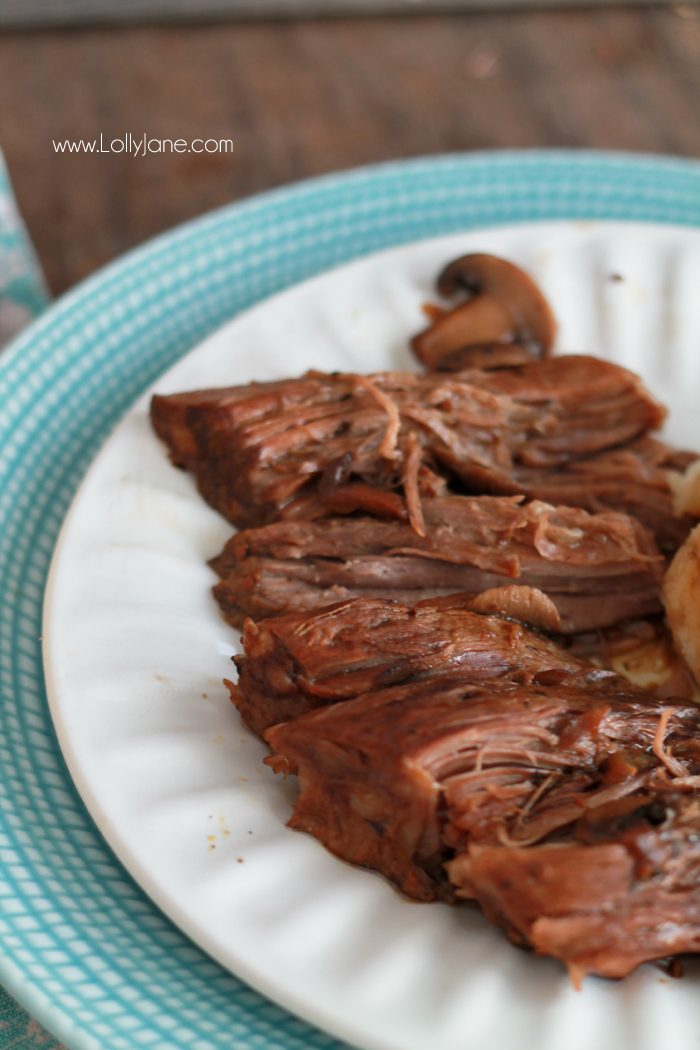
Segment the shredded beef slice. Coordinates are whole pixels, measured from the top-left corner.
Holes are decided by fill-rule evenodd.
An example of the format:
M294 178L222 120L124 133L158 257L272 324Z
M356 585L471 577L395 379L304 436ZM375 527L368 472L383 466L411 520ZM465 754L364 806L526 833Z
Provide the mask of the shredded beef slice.
M414 607L383 599L357 598L307 613L288 613L256 623L247 619L243 634L244 655L233 658L239 672L238 685L228 683L233 700L247 725L259 735L273 724L293 719L316 707L351 699L366 692L420 678L426 689L432 681L448 676L468 684L499 678L514 678L522 684L554 671L573 673L586 666L552 641L518 623L492 615L480 615L458 605L445 607L427 600Z
M620 979L644 962L676 954L700 951L700 799L664 789L656 794L639 793L586 809L566 840L525 847L474 845L446 865L457 894L477 899L487 917L504 928L515 942L530 946L537 952L563 960L577 985L587 972Z
M476 594L505 583L520 583L542 590L556 606L564 634L591 629L659 612L660 558L650 535L633 519L613 512L594 516L576 508L552 507L538 502L522 505L519 498L452 496L423 501L425 536L419 537L407 522L361 517L282 522L235 534L212 564L222 580L213 590L225 616L236 627L248 616L257 619L287 611L308 610L357 596L393 598L410 605L421 599L460 592Z
M539 361L493 373L476 370L459 373L459 377L483 387L495 396L511 398L535 411L536 417L554 416L556 422L547 433L542 431L539 440L532 440L532 434L520 445L514 458L516 463L534 467L550 466L621 444L662 425L666 417L666 410L645 388L639 376L618 366L587 355L568 355ZM595 428L601 428L597 438L592 437Z
M420 534L420 496L437 494L441 475L481 492L485 486L513 489L513 475L518 467L549 469L632 439L660 426L665 412L631 372L593 358L573 356L535 362L500 374L472 371L453 376L382 373L371 376L313 373L286 381L154 397L151 406L152 425L168 447L173 461L195 473L203 497L238 527L257 525L298 513L305 514L319 491L349 479L360 480L383 489L400 490L408 501L411 523Z
M681 472L698 459L697 454L675 450L656 439L647 436L623 446L570 462L554 469L520 468L514 474L515 487L530 497L557 504L568 504L582 507L593 513L608 509L620 510L636 518L654 534L660 549L670 556L680 546L698 520L690 514L675 515L671 488L669 484L669 471Z
M665 704L611 677L579 672L548 683L487 682L480 687L445 681L396 686L315 711L269 729L265 735L275 754L268 761L276 770L299 775L299 794L290 826L309 832L339 857L381 872L409 896L425 901L457 895L475 900L519 942L566 961L578 974L588 971L620 976L644 960L698 947L697 912L700 889L698 800L690 795L700 774L700 710L695 706ZM577 855L586 871L578 898L589 903L578 910L571 864ZM540 890L517 877L530 871L550 879ZM604 933L606 891L612 889L617 911L608 913L608 939ZM654 900L672 920L672 932L654 918ZM548 922L569 915L572 924Z

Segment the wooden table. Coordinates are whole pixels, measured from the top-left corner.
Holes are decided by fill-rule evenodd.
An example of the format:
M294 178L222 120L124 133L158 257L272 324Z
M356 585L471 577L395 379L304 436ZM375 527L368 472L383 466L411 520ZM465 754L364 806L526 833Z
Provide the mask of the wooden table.
M53 291L60 292L128 248L185 219L245 195L309 175L392 158L445 151L513 147L591 147L700 155L700 7L481 14L408 18L19 32L0 35L0 138L23 211ZM232 138L232 154L58 155L51 140L122 137L128 131L165 138Z

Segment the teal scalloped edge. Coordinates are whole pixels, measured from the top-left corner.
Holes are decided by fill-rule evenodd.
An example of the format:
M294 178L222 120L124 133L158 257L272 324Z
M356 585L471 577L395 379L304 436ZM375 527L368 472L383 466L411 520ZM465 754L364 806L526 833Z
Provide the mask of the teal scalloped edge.
M342 262L380 248L457 230L529 221L573 218L645 221L700 227L700 166L696 162L629 155L530 151L422 158L312 180L222 209L151 242L89 279L46 312L0 359L0 678L0 935L3 945L0 979L33 1015L74 1050L131 1050L142 1045L161 1050L299 1050L303 1047L337 1048L343 1045L268 1002L209 959L161 914L118 863L91 821L70 780L57 747L45 702L40 646L42 596L52 550L65 512L90 460L134 398L181 355L227 319L270 294Z

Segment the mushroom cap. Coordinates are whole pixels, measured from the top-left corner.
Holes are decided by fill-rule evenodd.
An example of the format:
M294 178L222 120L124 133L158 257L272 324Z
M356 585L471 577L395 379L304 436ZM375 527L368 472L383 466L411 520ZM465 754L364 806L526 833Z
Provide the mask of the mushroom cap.
M552 599L539 589L528 585L505 585L483 591L469 602L469 607L472 611L484 614L494 614L514 619L544 631L553 632L561 631L562 626L559 613Z
M461 292L461 299L450 309L437 310L431 324L412 338L411 345L417 357L430 369L453 371L469 368L500 368L521 365L534 358L550 356L556 332L556 323L548 302L533 280L523 270L506 260L484 253L473 253L456 258L442 270L437 281L437 290L445 297L452 297Z
M472 253L457 258L444 267L437 279L437 291L446 298L451 298L459 291L466 292L469 300L480 295L488 295L498 301L500 306L506 310L512 320L519 342L529 343L539 347L542 356L549 356L556 333L556 322L549 303L537 285L525 271L511 262L496 256L484 253Z

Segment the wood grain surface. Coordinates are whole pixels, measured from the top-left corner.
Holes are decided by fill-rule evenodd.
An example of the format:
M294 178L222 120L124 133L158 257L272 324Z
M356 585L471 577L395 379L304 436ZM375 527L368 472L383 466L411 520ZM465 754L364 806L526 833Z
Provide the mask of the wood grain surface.
M700 156L700 9L693 7L502 13L320 21L12 32L0 36L0 139L23 212L53 291L58 293L130 247L183 220L248 194L310 175L393 158L446 151L530 147L588 147ZM232 138L232 152L219 154L61 155L53 151L52 140L113 138L127 134L176 138Z
M241 18L292 18L322 16L397 14L477 10L579 6L576 0L3 0L0 4L0 26L72 25L154 21L180 21L199 22L230 17ZM616 0L619 6L653 4L656 0ZM608 0L584 0L586 6L608 6Z

